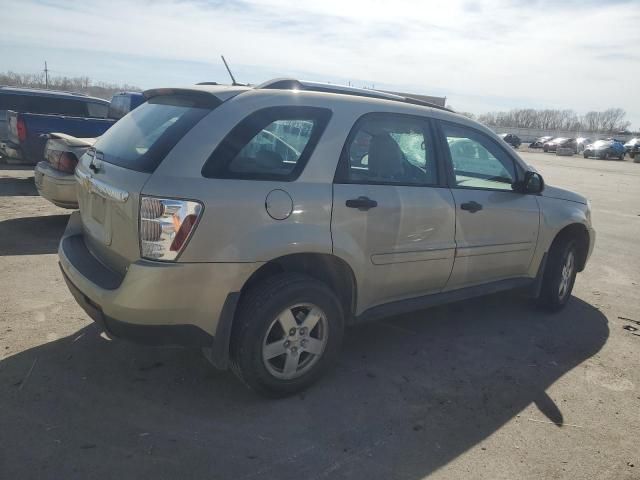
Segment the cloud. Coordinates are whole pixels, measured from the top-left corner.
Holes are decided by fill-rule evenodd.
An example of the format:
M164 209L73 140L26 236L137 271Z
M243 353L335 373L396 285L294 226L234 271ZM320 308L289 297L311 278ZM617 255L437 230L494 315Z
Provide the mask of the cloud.
M209 70L224 81L219 55L224 53L245 81L260 82L269 76L300 75L333 82L342 81L447 95L458 109L465 110L531 106L544 106L582 110L621 106L629 112L636 125L640 125L640 93L637 86L640 70L636 49L640 41L638 26L639 2L549 2L490 0L480 4L467 0L444 2L397 0L393 2L328 0L319 1L261 0L228 1L164 0L155 2L50 0L46 1L24 0L2 4L3 27L0 33L0 43L9 51L19 51L25 58L2 55L6 68L24 64L32 56L35 70L45 56L56 56L60 71L81 68L87 75L98 78L92 71L104 71L112 66L125 81L147 87L179 80L182 67L185 83L193 80L196 72Z

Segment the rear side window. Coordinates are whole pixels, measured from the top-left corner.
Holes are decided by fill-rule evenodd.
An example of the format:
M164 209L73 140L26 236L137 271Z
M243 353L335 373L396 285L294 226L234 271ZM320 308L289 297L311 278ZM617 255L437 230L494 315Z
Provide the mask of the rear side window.
M80 99L55 96L14 94L0 94L0 110L14 110L19 112L23 112L41 114L50 114L83 117L106 118L108 106L105 104L90 102Z
M38 96L29 96L27 102L27 111L31 113L44 114L53 114L84 117L88 116L87 103L81 101L63 98Z
M267 179L291 181L298 177L316 145L330 117L330 110L312 107L272 107L255 112L236 125L215 150L204 166L202 172L203 176L211 178Z
M104 104L96 103L87 103L88 116L94 118L106 118L108 113L108 105Z
M22 95L8 94L0 94L0 110L12 110L20 112L26 111L27 101L26 102L27 96Z
M94 147L104 161L129 169L144 172L153 172L168 153L187 132L216 106L219 102L214 96L206 100L185 95L168 95L155 97L118 121L99 138Z

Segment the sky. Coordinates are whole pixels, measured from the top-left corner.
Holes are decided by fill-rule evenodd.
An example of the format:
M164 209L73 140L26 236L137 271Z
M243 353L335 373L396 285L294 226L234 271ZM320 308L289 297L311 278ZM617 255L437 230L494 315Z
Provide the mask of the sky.
M45 59L53 75L87 76L96 81L133 84L145 88L194 84L201 81L229 82L219 55L224 54L239 82L259 83L273 77L288 77L379 88L446 97L455 110L475 113L522 108L549 108L572 109L580 113L612 107L623 107L634 128L640 130L640 0L486 0L395 1L365 0L253 0L233 1L213 0L99 1L87 0L0 0L0 70L32 73L43 69Z

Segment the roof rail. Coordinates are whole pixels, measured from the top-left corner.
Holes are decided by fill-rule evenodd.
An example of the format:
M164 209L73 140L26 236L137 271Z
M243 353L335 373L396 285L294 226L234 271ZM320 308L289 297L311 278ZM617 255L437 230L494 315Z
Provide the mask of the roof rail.
M454 112L451 109L429 102L410 97L398 95L371 89L363 89L354 87L338 85L326 84L318 82L302 81L291 78L276 78L263 83L254 87L257 89L268 89L299 90L339 94L365 97L396 101L410 104L424 106L445 111Z

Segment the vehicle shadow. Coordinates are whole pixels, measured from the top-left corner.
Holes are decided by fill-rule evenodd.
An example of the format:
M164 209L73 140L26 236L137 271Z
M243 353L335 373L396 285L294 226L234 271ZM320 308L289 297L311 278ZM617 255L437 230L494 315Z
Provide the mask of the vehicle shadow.
M9 219L0 222L0 256L11 255L23 255L56 253L59 241L66 227L69 217L68 213L60 215L55 215L31 217L24 217Z
M33 176L22 178L0 177L0 196L38 196L39 194L35 185Z
M421 479L481 442L533 402L538 406L541 419L556 423L546 428L562 428L563 412L545 392L559 378L600 350L609 336L607 320L598 310L575 297L561 314L552 315L533 310L512 294L503 294L432 309L350 329L338 367L306 393L282 400L266 400L245 389L231 374L212 370L197 350L147 348L103 339L92 324L68 337L27 350L0 361L0 429L0 475L4 478L234 478L310 479L314 478Z

